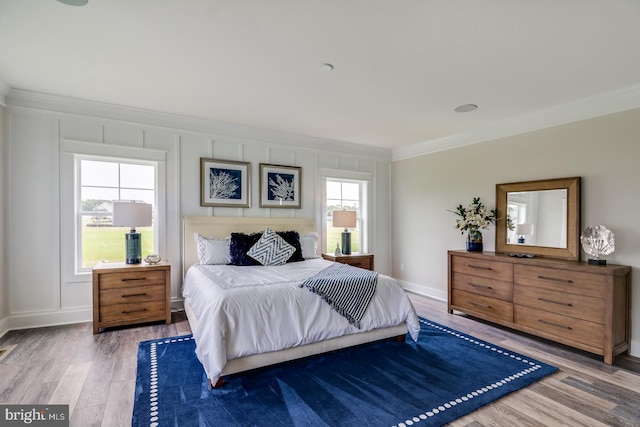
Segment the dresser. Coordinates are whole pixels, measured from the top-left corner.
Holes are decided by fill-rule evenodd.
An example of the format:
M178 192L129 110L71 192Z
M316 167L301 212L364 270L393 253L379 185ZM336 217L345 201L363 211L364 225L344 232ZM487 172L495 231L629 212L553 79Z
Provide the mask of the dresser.
M357 267L369 270L374 270L374 254L358 253L354 253L347 255L341 255L337 256L332 254L324 253L323 252L322 257L327 260L351 265Z
M167 324L171 324L170 297L171 293L170 272L170 266L166 261L155 265L141 264L109 263L99 264L93 268L93 333L97 334L101 328L120 326L157 321L163 321Z
M478 253L462 251L448 251L448 311L452 314L456 310L472 316L603 356L605 363L612 365L615 355L628 351L630 335L630 305L631 267L619 265L595 266L585 262L558 260L542 258L520 258L489 252Z

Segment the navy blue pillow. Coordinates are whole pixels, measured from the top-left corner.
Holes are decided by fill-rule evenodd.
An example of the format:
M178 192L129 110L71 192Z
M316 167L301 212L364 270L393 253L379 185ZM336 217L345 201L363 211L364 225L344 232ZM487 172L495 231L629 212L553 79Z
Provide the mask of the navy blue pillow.
M262 231L248 235L243 233L231 233L230 251L231 265L243 266L262 265L246 254L250 248L257 243L262 235ZM289 244L295 248L295 251L287 261L290 262L304 261L301 246L299 240L299 233L296 231L286 231L284 232L278 231L277 234L281 237Z
M249 235L242 233L231 233L230 251L231 265L242 266L261 265L260 263L247 255L247 253L252 246L256 244L262 235L262 231L258 233L253 233Z

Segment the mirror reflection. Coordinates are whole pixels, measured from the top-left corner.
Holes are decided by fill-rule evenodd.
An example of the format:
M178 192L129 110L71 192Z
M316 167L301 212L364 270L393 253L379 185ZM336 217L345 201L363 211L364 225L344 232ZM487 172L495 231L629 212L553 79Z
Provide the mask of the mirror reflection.
M506 234L506 243L517 245L530 245L557 248L567 248L567 189L554 189L550 190L507 192L507 214L515 226L512 231L507 227Z

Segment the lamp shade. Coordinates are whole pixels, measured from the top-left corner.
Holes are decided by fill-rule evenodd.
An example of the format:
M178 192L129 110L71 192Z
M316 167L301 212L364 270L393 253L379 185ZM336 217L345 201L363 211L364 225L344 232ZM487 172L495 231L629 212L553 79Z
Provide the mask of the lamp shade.
M131 201L113 201L113 226L139 227L152 225L152 205L147 203Z
M534 224L528 223L521 223L523 224L518 224L516 225L515 234L519 236L532 236L534 233Z
M333 211L333 226L335 227L348 228L352 228L356 227L357 223L356 218L356 211L350 211L345 210L341 211Z

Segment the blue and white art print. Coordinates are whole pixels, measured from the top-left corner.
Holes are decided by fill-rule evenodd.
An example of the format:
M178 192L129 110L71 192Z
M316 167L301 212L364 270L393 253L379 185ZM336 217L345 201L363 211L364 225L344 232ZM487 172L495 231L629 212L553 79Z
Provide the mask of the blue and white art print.
M297 167L274 165L264 164L260 164L260 207L279 208L301 208L301 168Z
M249 183L250 175L250 163L222 160L201 158L201 206L222 207L250 207L250 187Z

